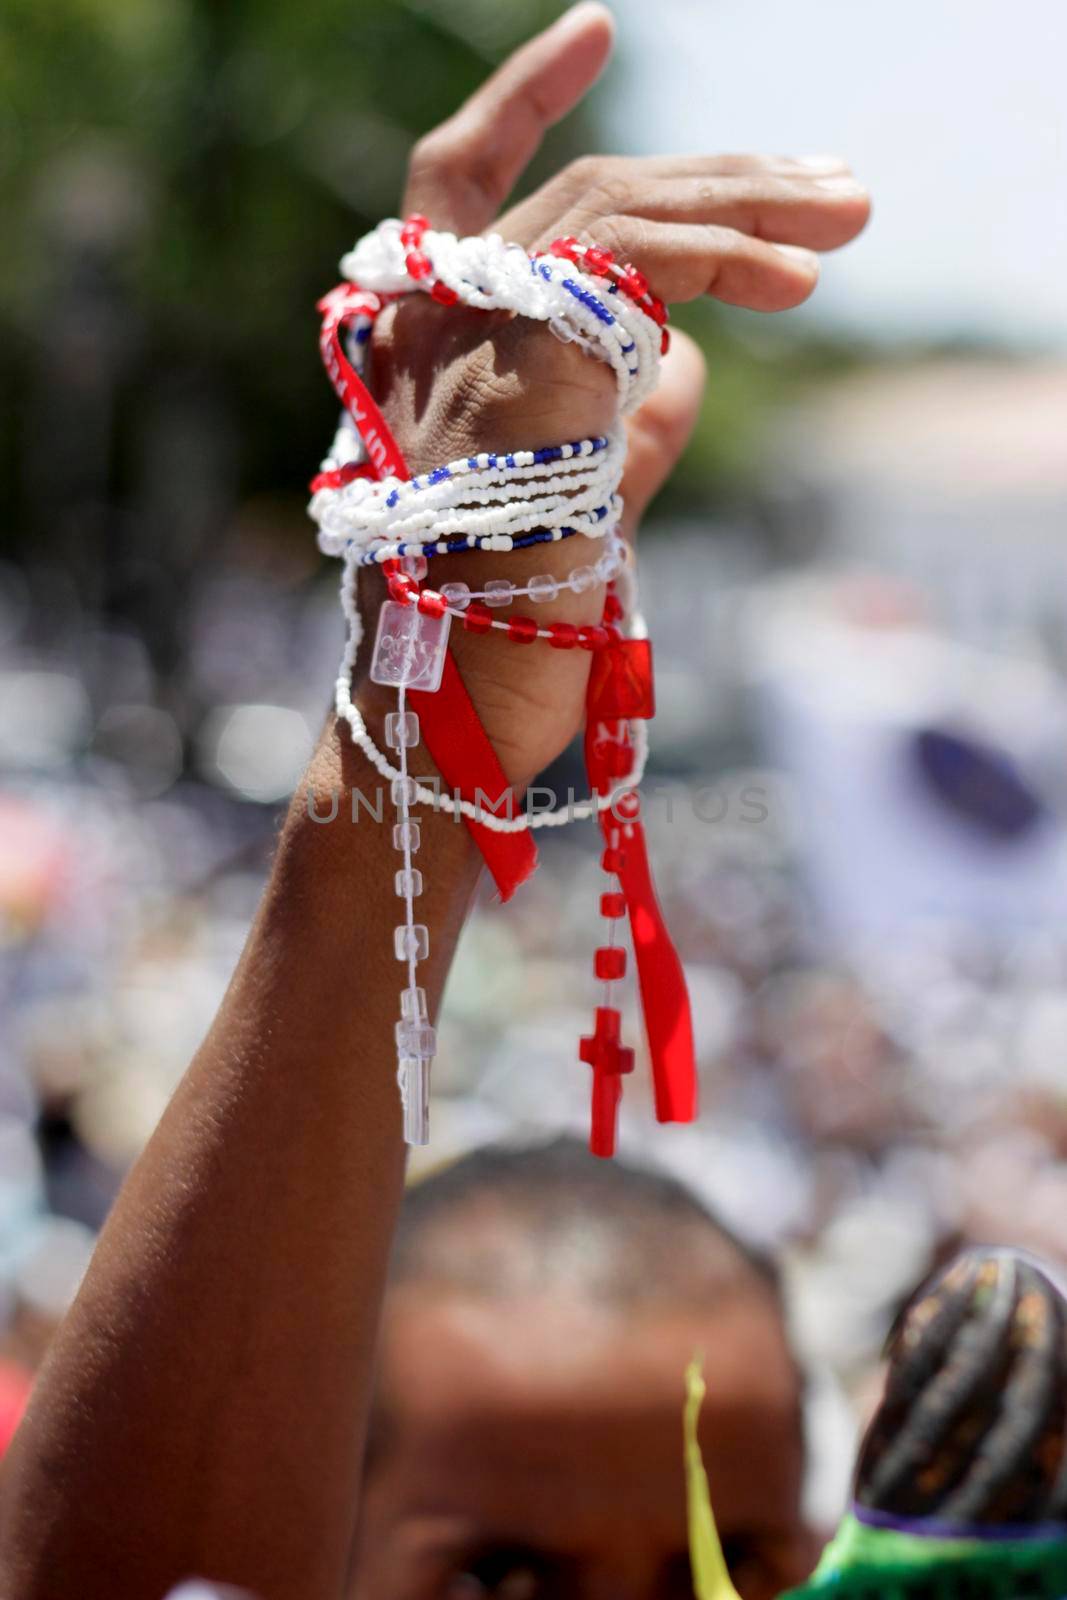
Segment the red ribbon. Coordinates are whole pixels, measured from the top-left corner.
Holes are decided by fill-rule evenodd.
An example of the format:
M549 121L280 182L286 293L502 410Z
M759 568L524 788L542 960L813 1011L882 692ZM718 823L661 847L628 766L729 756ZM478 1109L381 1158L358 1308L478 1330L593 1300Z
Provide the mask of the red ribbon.
M622 793L599 817L606 846L617 848L615 871L626 901L652 1069L656 1115L660 1122L692 1122L696 1115L696 1071L690 1004L684 972L656 896L636 791ZM628 741L611 737L623 718L649 719L654 711L651 649L647 640L622 640L596 655L586 703L585 759L591 790L605 795L612 788L615 756L628 750ZM614 1147L614 1122L621 1089L621 1078L594 1066L594 1153L612 1155ZM597 1082L600 1076L614 1076L617 1089Z
M690 1122L696 1116L696 1077L690 1005L683 969L656 898L636 793L600 813L600 826L609 845L618 833L621 858L617 873L627 905L652 1066L656 1114L659 1121ZM422 735L448 789L499 815L510 815L514 797L449 651L437 692L408 691L408 699L419 716ZM318 302L323 316L319 347L330 379L364 441L373 476L411 476L391 430L344 351L342 333L359 316L376 317L386 299L345 283ZM587 697L585 756L591 791L604 794L612 787L611 742L603 740L604 724L653 716L651 653L647 641L624 640L594 654ZM501 833L464 818L505 902L536 868L537 856L530 829ZM613 1155L622 1083L622 1074L599 1061L593 1065L591 1150L597 1155ZM341 468L316 480L316 487L341 483L366 471ZM615 1051L616 1062L628 1060L630 1052Z
M447 789L487 811L499 816L511 816L514 795L449 651L446 656L441 684L436 692L408 691L408 701L419 716L421 734ZM371 467L378 479L391 475L405 480L411 477L405 459L381 412L346 355L343 344L344 329L361 314L374 318L382 307L382 299L344 283L325 296L317 307L323 314L319 348L330 379L362 437ZM530 829L501 833L467 817L463 818L492 875L502 900L506 902L537 867L537 854Z

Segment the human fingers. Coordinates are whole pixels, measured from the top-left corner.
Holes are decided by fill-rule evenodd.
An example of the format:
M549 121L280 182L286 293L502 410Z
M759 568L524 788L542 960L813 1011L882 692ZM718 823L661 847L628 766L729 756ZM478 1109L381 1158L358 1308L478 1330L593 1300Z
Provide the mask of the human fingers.
M578 159L501 218L494 227L506 238L528 245L545 236L567 232L594 233L600 218L620 212L660 220L718 222L760 234L760 229L779 219L795 227L798 219L826 220L833 243L843 243L863 226L869 212L869 199L844 162L835 157L790 158L771 156L643 157L594 156Z
M465 234L479 233L493 219L515 181L537 149L547 129L570 111L599 75L611 52L615 28L609 9L593 0L582 0L553 25L517 50L453 116L419 140L412 153L403 210L428 214L435 227Z

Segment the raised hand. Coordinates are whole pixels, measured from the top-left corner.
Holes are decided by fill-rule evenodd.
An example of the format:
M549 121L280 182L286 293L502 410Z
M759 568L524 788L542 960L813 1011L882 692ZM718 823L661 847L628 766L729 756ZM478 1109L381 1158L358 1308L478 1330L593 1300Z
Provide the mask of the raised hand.
M819 251L843 245L863 227L870 207L865 192L836 158L795 159L755 156L583 157L502 216L497 212L551 124L567 113L593 83L610 55L614 25L605 7L587 2L515 53L455 115L417 143L412 156L403 210L424 212L436 228L468 233L492 230L530 249L545 248L559 235L572 234L602 244L643 271L664 300L679 302L705 294L752 310L777 311L800 304L816 287ZM440 306L419 295L386 313L375 332L372 381L414 470L475 450L534 447L605 430L616 409L611 370L527 320ZM535 673L525 652L454 629L453 646L465 680L509 778L526 783L563 748L580 724L589 660L584 652L543 651ZM676 336L657 394L629 423L633 452L623 486L627 531L678 460L696 418L704 376L696 347ZM584 539L513 553L507 573L517 581L543 570L559 578L589 558ZM564 593L537 613L545 620L587 621L599 618L600 593ZM491 557L448 558L448 579L485 577Z

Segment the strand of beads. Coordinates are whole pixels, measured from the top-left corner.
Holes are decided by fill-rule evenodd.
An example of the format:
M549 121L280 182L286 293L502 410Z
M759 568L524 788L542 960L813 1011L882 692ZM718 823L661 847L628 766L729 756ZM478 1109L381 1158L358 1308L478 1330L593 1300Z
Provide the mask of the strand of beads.
M574 259L549 252L532 257L520 247L507 245L497 234L459 239L453 234L430 229L419 219L387 219L359 242L340 262L343 275L363 289L391 296L419 290L446 305L461 303L474 309L503 310L547 323L562 339L574 339L613 368L619 388L620 410L625 414L638 408L657 382L662 332L652 313L652 302L612 292L617 286L591 276Z
M319 473L308 511L319 528L319 544L325 554L341 554L353 545L365 550L406 543L441 545L459 537L500 553L512 550L516 537L538 532L580 531L591 537L601 537L622 511L617 491L625 456L625 440L620 428L605 437L583 440L543 450L482 454L447 463L409 481L390 476L376 481L362 474L360 465Z
M399 772L390 785L397 818L393 830L393 846L401 852L402 864L395 874L395 892L404 902L404 920L394 931L395 955L407 964L407 980L400 997L400 1019L396 1025L399 1085L403 1112L405 1142L412 1146L428 1143L429 1109L429 1072L436 1050L436 1033L429 1020L424 989L417 984L417 966L429 956L429 937L426 925L414 922L414 900L423 893L423 875L412 863L421 843L421 825L411 819L410 810L417 786L408 771L408 752L419 743L419 718L405 707L405 684L398 686L398 709L386 717L385 743L398 752Z
M404 560L416 556L467 554L474 552L506 553L544 543L560 542L583 531L571 526L553 529L540 529L518 536L510 536L505 540L497 536L480 538L465 535L454 539L435 541L410 541L378 545L371 550L358 552L358 561L361 566L382 565L394 559Z
M617 926L625 912L659 918L640 856L624 871L627 838L644 850L637 810L626 811L648 755L645 719L651 715L651 663L642 621L633 609L626 639L619 626L636 603L633 574L614 535L596 562L576 568L565 581L544 573L519 586L503 578L425 588L428 557L480 550L503 553L576 535L603 536L619 521L623 431L546 450L474 455L411 478L358 374L375 317L389 298L424 292L441 304L505 310L537 319L613 368L622 412L633 410L654 386L667 337L665 309L640 273L597 246L564 237L535 257L496 238L458 240L417 217L385 223L361 241L342 265L354 285L331 292L324 302L323 355L349 413L311 490L320 546L343 559L348 636L336 697L337 710L377 771L389 779L397 816L393 840L404 855L395 886L404 903L404 921L395 931L396 955L409 965L396 1033L406 1138L417 1143L427 1138L429 1069L435 1044L416 970L428 952L427 929L413 919L423 879L411 861L420 839L410 808L425 803L500 833L560 824L581 816L601 816L606 842L603 864L612 885L600 897L605 930L593 967L603 989L593 1034L580 1044L594 1075L594 1149L612 1152L622 1077L633 1066L633 1053L621 1044L621 1014L614 999L627 965ZM592 795L558 812L499 816L461 796L425 789L408 772L408 750L419 738L418 721L405 709L408 690L435 691L442 680L450 627L457 622L470 633L593 652L586 751ZM390 591L379 615L370 672L373 681L397 688L397 712L387 722L386 743L398 766L377 749L351 699L351 673L361 632L352 584L357 566L382 564ZM535 615L492 613L525 597L536 603L556 598L562 587L581 593L608 585L601 622L540 625ZM426 701L427 732L442 768L457 768L446 756L447 722ZM645 990L648 928L637 961ZM657 937L679 968L661 921ZM662 1061L652 1048L659 1100ZM667 1003L687 1012L683 989ZM607 822L607 809L638 820Z
M624 566L622 541L614 534L608 548L594 566L578 566L566 578L558 580L548 574L536 575L524 585L517 585L506 579L488 579L483 589L473 592L465 582L445 583L439 592L418 589L418 582L426 576L427 560L417 555L384 563L391 598L403 604L415 601L421 609L432 615L440 614L441 606L469 632L484 633L495 630L515 643L528 644L540 638L560 649L576 647L594 650L619 641L620 635L615 623L623 617L621 605L607 627L594 623L576 626L557 622L544 627L535 618L513 614L503 621L493 618L489 609L513 604L517 598L528 597L539 603L556 599L563 588L579 594L592 590L598 583L611 584Z
M478 823L492 832L507 833L562 827L573 821L588 820L613 807L626 790L640 784L648 757L647 727L643 720L628 725L633 751L633 765L628 775L604 790L551 811L520 810L515 816L502 816L445 789L434 789L415 782L413 803ZM354 563L350 557L344 562L340 586L341 607L346 621L346 641L335 685L335 707L338 717L347 725L354 745L361 750L378 774L390 784L403 774L377 746L352 698L352 682L359 648L363 638L363 624L357 600ZM629 631L632 638L645 637L645 622L636 607L636 593L629 561L623 561L618 580L627 579L635 605L629 612ZM402 670L403 640L379 664L385 675L376 679L397 686ZM422 664L431 663L431 670L418 686L433 682L432 661L440 662L444 647L440 637L422 646ZM375 650L377 656L383 628L381 613ZM422 570L415 575L425 576L425 559L419 556ZM444 621L449 626L453 618L446 613ZM427 626L441 626L429 618Z
M593 244L583 246L575 236L564 236L554 240L546 254L557 258L571 261L595 279L609 279L606 290L610 294L622 293L660 328L660 352L665 355L669 348L670 336L667 327L668 313L664 302L652 293L647 278L638 268L628 263L617 263L611 251Z
M601 1001L595 1009L593 1033L582 1037L579 1044L579 1059L591 1067L593 1075L593 1096L591 1141L595 1154L611 1154L614 1144L614 1132L622 1078L633 1071L634 1051L621 1043L621 1010L617 1002L617 987L626 970L626 952L618 942L618 928L626 913L626 900L618 876L623 860L620 826L609 831L609 842L601 855L601 865L613 885L600 895L600 912L604 927L603 941L594 954L594 974L602 985Z

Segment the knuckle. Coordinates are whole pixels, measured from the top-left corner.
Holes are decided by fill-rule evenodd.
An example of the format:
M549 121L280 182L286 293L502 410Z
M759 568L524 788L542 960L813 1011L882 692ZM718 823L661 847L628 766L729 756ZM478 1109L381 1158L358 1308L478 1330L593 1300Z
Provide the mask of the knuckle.
M615 197L621 193L628 193L628 187L621 176L616 158L599 155L585 155L571 162L560 175L563 192L573 205L580 205L583 211L599 212L616 208L618 201Z
M563 170L561 177L568 187L579 192L590 184L600 169L602 158L591 155L584 155L571 161Z
M422 177L438 175L448 170L458 156L458 142L447 122L419 138L412 148L409 160L409 170L412 175Z
M651 240L650 224L644 219L614 212L596 221L596 243L610 250L616 257L639 262L646 253Z
M617 169L602 168L587 186L582 198L583 206L590 214L605 216L626 211L632 206L634 198L633 188L626 176Z

